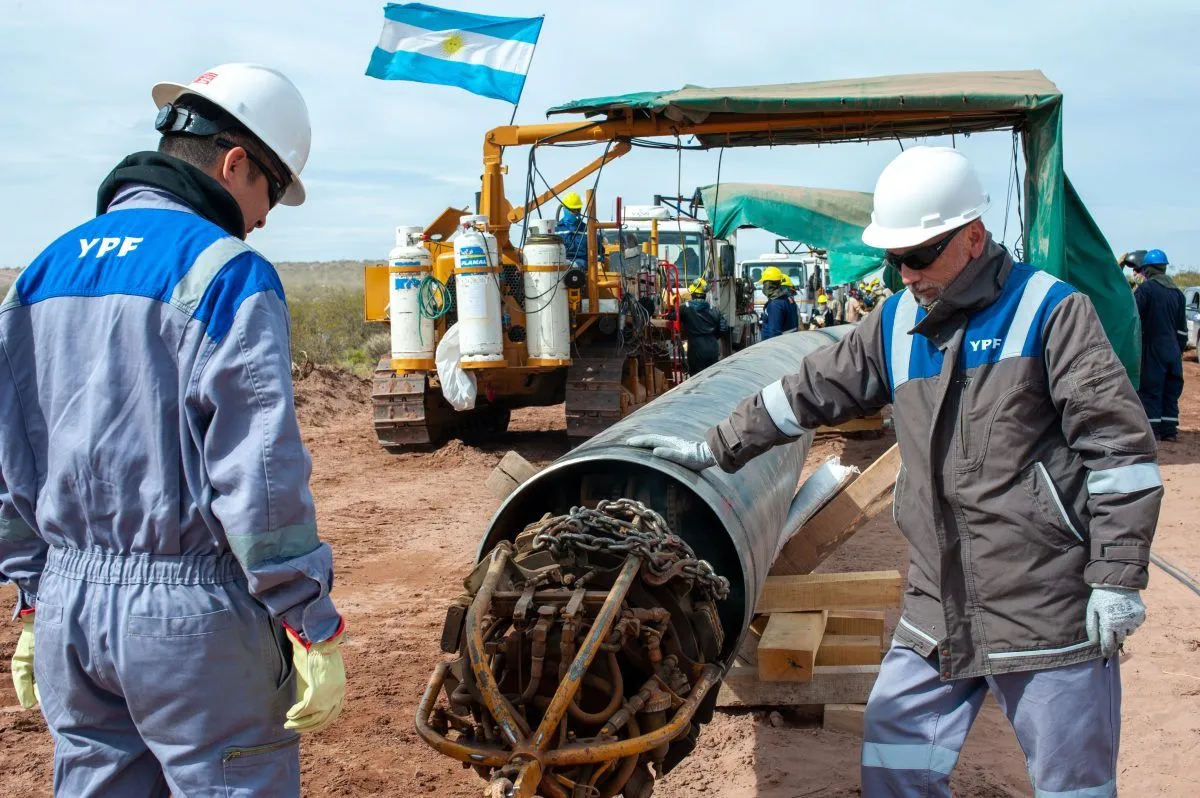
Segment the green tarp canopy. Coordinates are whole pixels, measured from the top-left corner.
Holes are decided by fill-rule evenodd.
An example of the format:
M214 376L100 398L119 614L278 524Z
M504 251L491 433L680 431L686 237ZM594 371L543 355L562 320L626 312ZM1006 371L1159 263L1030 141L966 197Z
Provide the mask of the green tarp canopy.
M827 250L833 285L855 282L880 268L883 252L866 245L861 240L862 229L870 222L872 199L871 193L843 190L746 183L722 183L701 188L704 206L716 238L727 238L739 227L756 227L815 248Z
M1133 300L1113 252L1063 171L1062 92L1038 70L1003 72L933 73L817 82L723 88L687 86L677 90L643 92L578 100L549 109L548 114L576 113L619 121L654 120L654 136L694 136L703 147L724 147L879 140L1014 129L1021 133L1026 164L1024 236L1026 260L1086 292L1093 300L1109 338L1136 385L1140 366L1140 330Z

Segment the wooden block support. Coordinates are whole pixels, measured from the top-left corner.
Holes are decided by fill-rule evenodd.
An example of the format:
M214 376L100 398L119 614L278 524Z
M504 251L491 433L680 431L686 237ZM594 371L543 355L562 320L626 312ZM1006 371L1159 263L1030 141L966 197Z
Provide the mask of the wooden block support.
M866 705L862 704L828 704L824 706L823 723L823 729L851 734L861 737L863 733Z
M883 611L869 610L841 610L828 613L826 628L826 634L845 635L870 635L879 639L882 643L885 627L885 617Z
M901 577L898 571L876 571L872 572L828 573L768 577L756 607L755 613L806 612L826 609L835 610L894 607L901 603Z
M822 639L815 660L816 665L832 666L847 665L879 665L882 658L880 637L868 635L864 636L826 634Z
M742 643L737 656L739 662L752 666L757 665L757 649L759 641L766 626L769 616L760 615L753 618L747 634Z
M539 469L531 464L515 451L508 451L485 481L485 486L499 499L504 499L519 485L537 473Z
M879 672L879 666L815 666L812 680L808 682L764 682L759 680L757 670L752 667L735 666L727 674L717 698L717 707L751 707L794 706L822 704L865 704Z
M894 445L840 493L835 496L786 543L771 569L771 575L809 574L839 546L865 524L890 505L892 492L900 466L899 445Z
M805 682L811 679L819 647L824 635L826 612L806 612L802 613L777 613L770 616L757 646L757 669L760 680L776 682L781 681Z

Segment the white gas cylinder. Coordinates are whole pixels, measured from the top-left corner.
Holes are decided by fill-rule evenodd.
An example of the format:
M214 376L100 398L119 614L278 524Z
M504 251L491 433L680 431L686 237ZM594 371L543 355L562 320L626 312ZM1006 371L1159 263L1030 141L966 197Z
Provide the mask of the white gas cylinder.
M524 250L524 283L528 360L529 366L570 366L570 324L568 292L561 280L567 269L564 244L561 238L553 234L554 220L539 220L533 224L534 232L527 240Z
M461 216L459 230L454 242L455 272L455 296L458 324L460 330L461 364L464 368L484 368L505 366L506 362L503 352L503 331L499 282L500 264L499 250L496 238L485 230L487 216Z
M389 304L392 368L398 371L434 369L434 326L432 318L421 316L419 294L422 281L432 273L432 260L430 252L421 244L423 228L416 226L398 226L396 230L396 246L389 252Z

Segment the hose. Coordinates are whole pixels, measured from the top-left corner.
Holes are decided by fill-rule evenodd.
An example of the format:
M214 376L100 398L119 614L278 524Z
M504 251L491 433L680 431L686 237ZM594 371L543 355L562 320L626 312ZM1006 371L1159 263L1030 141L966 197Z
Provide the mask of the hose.
M1200 596L1200 583L1192 576L1155 553L1151 552L1149 556L1150 561L1174 578L1198 596Z
M435 321L444 316L451 310L453 302L446 285L432 275L426 275L418 285L418 311L421 318ZM418 324L418 340L423 344L421 329L422 325Z

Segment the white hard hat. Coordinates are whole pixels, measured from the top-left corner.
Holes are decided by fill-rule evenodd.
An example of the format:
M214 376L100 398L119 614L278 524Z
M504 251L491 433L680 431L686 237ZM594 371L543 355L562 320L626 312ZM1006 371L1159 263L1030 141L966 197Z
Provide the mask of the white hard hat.
M265 144L290 172L291 182L280 200L282 204L295 206L303 203L306 195L300 176L308 158L311 142L311 129L307 107L299 91L289 79L277 70L256 64L231 63L213 67L185 85L171 82L157 83L152 90L153 100L159 108L177 101L182 95L191 94L203 97L227 112Z
M952 148L919 146L910 148L901 153L885 167L876 184L871 222L863 231L862 238L867 245L886 250L914 247L979 218L989 206L990 198L983 190L975 170L965 156Z

